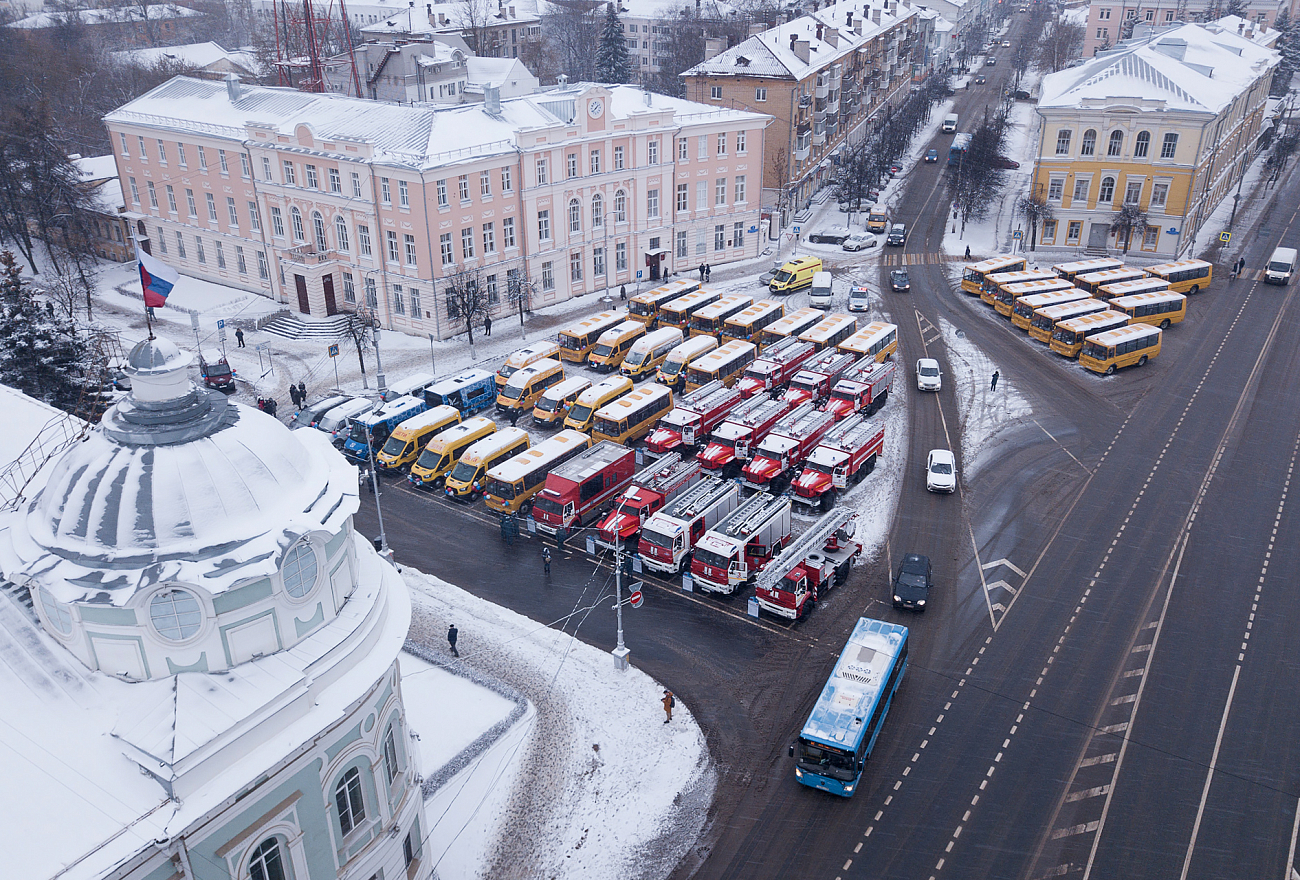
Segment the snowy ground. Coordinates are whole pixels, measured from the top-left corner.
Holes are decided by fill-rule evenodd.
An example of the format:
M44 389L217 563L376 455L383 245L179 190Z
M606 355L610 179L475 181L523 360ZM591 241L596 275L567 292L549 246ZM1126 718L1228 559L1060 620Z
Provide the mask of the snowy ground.
M994 440L999 431L1032 417L1033 410L1011 377L1000 375L996 390L991 388L991 378L998 365L971 342L964 333L941 317L940 322L949 361L944 367L944 381L956 396L961 422L961 456L965 469L963 479L968 482L978 470L982 457L997 450Z
M426 782L426 811L431 828L426 837L426 854L442 880L505 876L528 864L528 876L575 880L600 877L666 878L701 832L717 781L704 739L687 706L678 699L671 724L664 724L661 685L634 668L618 673L611 657L564 632L484 601L434 577L407 568L402 573L416 600L410 647L427 660L402 656L403 694L420 747ZM575 631L591 605L613 601L610 585L601 583L582 599L566 626ZM450 658L444 636L449 622L459 629L460 660Z

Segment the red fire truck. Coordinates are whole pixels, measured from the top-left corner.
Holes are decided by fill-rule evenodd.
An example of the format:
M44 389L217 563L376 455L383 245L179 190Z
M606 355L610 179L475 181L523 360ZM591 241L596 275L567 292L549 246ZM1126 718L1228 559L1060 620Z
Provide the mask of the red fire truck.
M759 574L756 580L756 595L761 610L789 619L797 620L807 615L821 596L834 586L846 580L855 560L861 556L862 544L854 540L856 513L849 507L837 507L829 512L791 544Z
M736 386L745 399L759 393L774 391L786 385L790 380L816 352L816 345L789 335L765 349L761 356L749 365Z
M873 357L868 356L862 359L843 374L833 387L825 409L835 414L836 419L842 419L855 412L863 412L870 417L886 403L895 374L895 364L891 361L876 363Z
M732 594L765 566L791 539L791 500L785 496L776 497L766 493L757 493L749 498L734 511L705 534L696 545L691 564L693 581L706 591Z
M792 407L789 402L758 396L741 403L713 433L707 446L697 457L706 471L730 477L738 473L749 457L750 451Z
M708 435L741 401L741 394L733 388L728 388L718 379L704 385L682 398L674 409L662 418L646 440L646 447L654 453L665 453L675 449L692 447Z
M801 405L782 419L764 439L755 446L751 459L742 470L743 485L756 491L781 491L835 422L834 414L818 410L809 402Z
M596 543L613 549L618 541L628 545L634 541L644 522L667 502L688 489L700 479L701 469L699 462L694 460L683 460L679 453L672 452L648 465L634 476L630 485L615 499L612 510L601 522L597 530Z
M795 479L792 486L797 504L827 508L832 506L840 492L872 472L883 449L885 429L870 422L862 415L856 414L835 425L808 457L802 472Z
M629 484L635 472L635 451L607 440L596 444L579 455L556 467L548 473L544 487L534 498L532 514L538 529L548 534L565 536L595 518L608 507L616 495Z
M804 366L792 379L783 397L794 406L810 400L819 403L828 398L832 388L842 373L855 362L855 355L827 348L804 364Z
M680 495L646 521L641 533L638 549L644 566L659 573L679 573L689 567L691 554L696 544L705 533L736 508L740 501L739 488L735 482L710 476Z

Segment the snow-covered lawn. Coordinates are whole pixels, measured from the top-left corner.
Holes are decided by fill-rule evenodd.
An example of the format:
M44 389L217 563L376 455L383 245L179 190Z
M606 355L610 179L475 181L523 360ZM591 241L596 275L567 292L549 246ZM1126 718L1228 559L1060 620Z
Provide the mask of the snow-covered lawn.
M1000 375L996 390L991 388L991 378L998 365L949 322L940 317L940 325L948 355L948 363L944 365L945 379L956 396L961 420L962 459L965 470L962 478L968 482L978 470L982 455L993 448L993 439L1002 429L1031 418L1033 409L1010 378Z

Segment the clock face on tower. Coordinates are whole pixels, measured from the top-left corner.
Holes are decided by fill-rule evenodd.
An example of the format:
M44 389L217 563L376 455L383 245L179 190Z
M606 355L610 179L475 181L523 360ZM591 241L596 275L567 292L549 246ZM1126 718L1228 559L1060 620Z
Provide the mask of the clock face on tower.
M599 99L593 99L589 104L589 115L593 118L599 118L603 111L603 102Z

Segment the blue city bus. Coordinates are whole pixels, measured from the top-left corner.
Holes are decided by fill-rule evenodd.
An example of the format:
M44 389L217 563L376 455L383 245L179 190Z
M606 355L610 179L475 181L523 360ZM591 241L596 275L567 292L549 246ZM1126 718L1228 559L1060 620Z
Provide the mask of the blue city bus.
M957 133L954 137L949 150L948 159L948 165L958 165L962 159L969 151L972 139L971 133Z
M394 429L404 420L425 411L428 407L422 398L403 396L385 404L381 408L352 418L348 435L342 449L344 456L355 463L367 463L372 450L377 451L381 449ZM371 443L367 447L367 436Z
M483 369L470 369L450 378L438 380L424 389L425 404L431 409L440 405L452 405L461 412L462 418L466 418L490 406L495 402L498 391L494 374Z
M904 626L861 617L854 629L796 742L790 746L791 756L796 758L795 776L801 784L844 797L853 795L907 666L909 630Z

